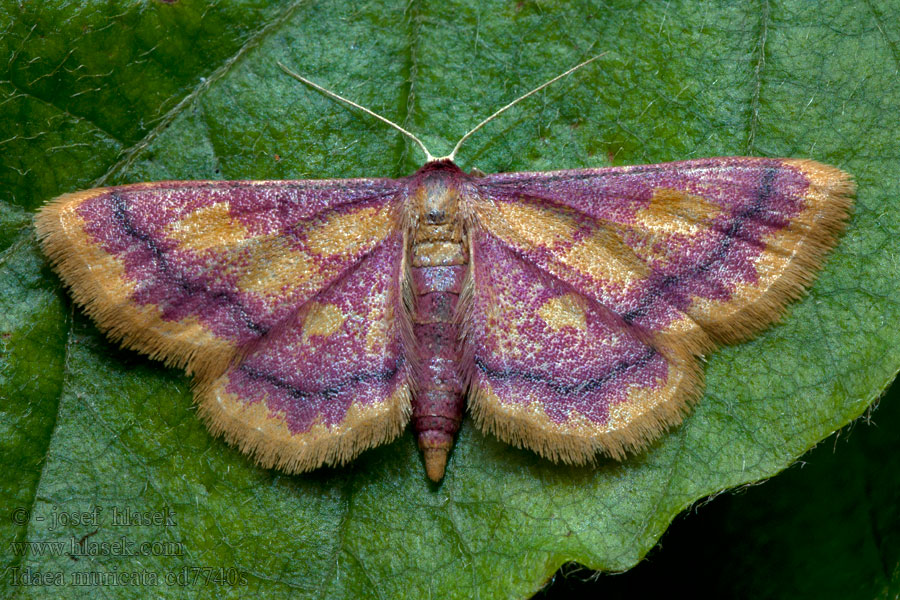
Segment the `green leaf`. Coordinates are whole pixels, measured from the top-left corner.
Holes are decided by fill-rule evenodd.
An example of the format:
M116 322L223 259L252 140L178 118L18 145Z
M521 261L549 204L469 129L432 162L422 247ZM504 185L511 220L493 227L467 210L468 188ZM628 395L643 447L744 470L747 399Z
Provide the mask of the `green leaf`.
M612 600L662 596L743 599L819 600L823 598L890 600L900 597L900 462L896 433L900 426L900 379L895 381L870 419L854 423L821 443L788 470L766 484L749 486L701 503L684 516L675 519L659 543L637 567L625 573L595 578L582 569L568 568L537 596L542 599L594 597ZM702 577L684 577L702 570Z
M86 587L55 587L55 578L96 585L115 597L174 596L267 597L526 597L569 560L609 572L630 569L652 548L677 513L700 498L777 474L823 438L862 414L900 368L896 266L900 237L897 206L900 36L895 3L734 3L406 2L57 2L0 2L0 132L0 458L6 474L0 492L0 530L10 542L75 542L75 548L3 545L4 596L89 595ZM290 477L256 468L248 459L206 432L192 406L188 377L109 343L70 301L35 245L29 213L53 196L94 186L146 180L398 176L412 172L422 161L419 151L387 127L300 85L278 69L276 60L420 134L433 153L444 154L468 128L501 105L594 53L610 53L488 125L461 149L459 163L489 172L630 164L732 154L809 157L852 172L860 189L851 225L809 295L755 341L717 351L706 364L707 393L692 415L651 449L622 463L603 462L596 468L561 467L493 440L465 423L441 486L428 484L411 434L366 454L346 467ZM123 512L148 522L121 524Z

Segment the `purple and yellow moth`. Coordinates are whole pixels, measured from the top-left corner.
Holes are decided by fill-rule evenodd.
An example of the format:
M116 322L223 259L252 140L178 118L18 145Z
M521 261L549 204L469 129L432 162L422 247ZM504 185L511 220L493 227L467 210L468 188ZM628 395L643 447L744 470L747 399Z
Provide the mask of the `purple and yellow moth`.
M364 450L396 438L411 420L429 479L440 481L466 406L482 430L555 461L585 465L601 454L617 459L642 449L680 421L703 390L702 357L720 344L744 341L780 317L787 303L804 293L846 223L854 187L846 172L810 160L732 157L621 167L491 174L463 172L452 160L465 139L504 110L578 68L588 60L512 102L465 134L448 157L434 158L416 137L397 125L292 73L295 77L390 124L420 144L428 160L409 177L283 181L167 181L100 188L63 195L42 207L35 220L43 249L75 299L111 339L193 374L199 412L211 430L267 466L293 473L348 462Z

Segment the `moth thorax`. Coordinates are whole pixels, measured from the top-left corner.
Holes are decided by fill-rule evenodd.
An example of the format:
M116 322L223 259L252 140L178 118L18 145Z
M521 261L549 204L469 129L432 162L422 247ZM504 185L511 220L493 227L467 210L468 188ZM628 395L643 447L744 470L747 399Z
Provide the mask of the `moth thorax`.
M452 182L448 182L441 177L424 181L416 191L413 197L415 214L412 241L413 265L418 266L460 265L468 262L465 250L462 243L462 220L459 208L460 204L459 190Z

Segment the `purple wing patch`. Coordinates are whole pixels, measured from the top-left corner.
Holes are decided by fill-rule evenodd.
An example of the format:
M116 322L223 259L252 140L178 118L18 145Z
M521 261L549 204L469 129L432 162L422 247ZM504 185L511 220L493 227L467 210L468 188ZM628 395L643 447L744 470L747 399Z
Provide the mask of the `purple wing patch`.
M61 269L75 296L104 329L136 349L199 372L214 368L244 345L256 340L294 313L306 301L339 277L395 230L397 183L391 179L308 182L166 182L93 190L60 198L46 209L45 229L55 227L46 244L53 259L65 266Z

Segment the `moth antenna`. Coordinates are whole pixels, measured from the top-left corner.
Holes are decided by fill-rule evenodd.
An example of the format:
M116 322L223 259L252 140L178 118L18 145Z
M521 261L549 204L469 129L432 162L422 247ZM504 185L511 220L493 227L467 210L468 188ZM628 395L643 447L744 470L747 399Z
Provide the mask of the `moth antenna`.
M425 154L428 162L436 160L419 138L399 125L388 119L359 104L337 94L292 71L279 61L276 61L280 68L292 77L334 99L341 101L354 107L374 117L396 129L418 144Z
M456 154L464 142L473 134L485 125L513 106L564 77L576 71L607 54L607 51L586 60L540 85L525 94L518 97L492 114L466 133L457 143L449 155L441 159L454 160Z

